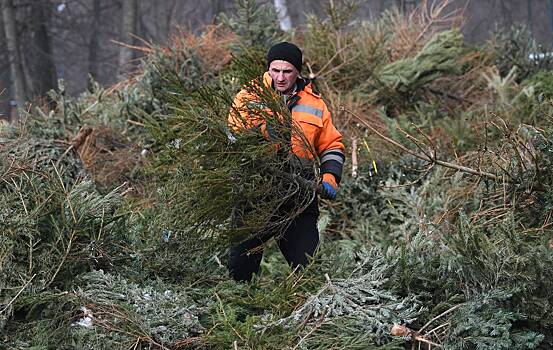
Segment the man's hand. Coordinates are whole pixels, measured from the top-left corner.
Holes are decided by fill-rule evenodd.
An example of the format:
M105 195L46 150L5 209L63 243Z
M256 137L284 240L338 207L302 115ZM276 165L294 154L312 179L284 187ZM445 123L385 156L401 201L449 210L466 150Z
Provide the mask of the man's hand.
M326 174L323 174L323 179L320 194L320 198L325 199L333 200L336 198L337 194L337 188L338 186L335 179L333 175L328 173L324 173Z

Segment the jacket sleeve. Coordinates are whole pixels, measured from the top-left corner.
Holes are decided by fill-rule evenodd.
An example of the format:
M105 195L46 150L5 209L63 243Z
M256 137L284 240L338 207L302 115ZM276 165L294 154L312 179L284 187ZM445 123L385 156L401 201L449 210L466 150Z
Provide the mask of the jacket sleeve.
M326 105L324 105L323 112L323 125L315 146L321 162L320 174L331 174L335 177L337 184L341 180L344 161L345 161L345 148L342 142L342 134L334 127L330 113Z

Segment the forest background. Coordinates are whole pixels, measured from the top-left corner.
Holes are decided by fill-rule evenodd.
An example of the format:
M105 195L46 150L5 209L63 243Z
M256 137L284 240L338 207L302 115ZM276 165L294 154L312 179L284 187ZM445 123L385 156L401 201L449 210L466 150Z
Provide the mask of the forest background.
M59 79L63 79L66 93L74 95L86 89L90 77L104 86L112 85L119 80L122 74L132 70L138 63L133 60L143 56L142 52L125 48L117 43L139 44L141 40L154 43L163 43L179 28L194 32L201 31L203 25L215 22L217 14L234 12L234 0L208 0L204 1L170 0L3 0L3 6L8 7L0 18L0 89L0 116L9 119L16 101L34 100L57 86ZM489 39L493 32L505 30L516 24L525 24L539 44L551 46L553 39L553 3L549 0L456 0L451 2L451 6L464 9L466 23L462 28L466 41L477 43ZM284 9L289 18L282 20L285 26L298 27L306 25L306 14L324 15L325 1L305 0L272 1ZM405 11L412 11L421 0L366 0L361 2L355 17L361 20L374 19L387 9L398 7ZM10 51L17 65L15 77L10 75ZM19 99L14 89L14 80L19 80L20 89ZM9 41L15 42L10 50Z
M469 20L456 1L399 2L365 22L358 17L367 2L348 0L326 2L317 16L305 16L305 25L289 31L274 9L284 3L237 0L230 11L217 16L213 25L177 31L162 43L137 39L131 47L121 36L112 57L124 63L112 71L114 84L99 84L82 71L81 93L69 93L63 80L45 96L23 105L13 122L0 122L0 349L316 349L549 349L553 348L553 160L553 61L548 47L533 40L536 26L503 28L481 42L467 41L462 32ZM337 201L322 201L318 224L322 243L313 261L302 271L292 271L274 245L269 244L258 276L249 284L233 282L224 266L229 242L258 232L289 195L309 201L316 193L316 184L301 176L288 152L290 129L281 130L289 112L271 89L258 89L260 101L250 108L279 132L267 139L254 129L237 132L228 128L227 119L233 95L265 70L265 50L279 40L291 40L304 49L304 71L324 98L338 128L343 133L348 157ZM22 60L11 60L10 73L20 77L19 88L30 82ZM30 10L42 2L20 3L21 8L2 5L3 12ZM66 12L68 3L56 3L55 11ZM538 2L521 2L533 11ZM9 24L5 32L19 33Z

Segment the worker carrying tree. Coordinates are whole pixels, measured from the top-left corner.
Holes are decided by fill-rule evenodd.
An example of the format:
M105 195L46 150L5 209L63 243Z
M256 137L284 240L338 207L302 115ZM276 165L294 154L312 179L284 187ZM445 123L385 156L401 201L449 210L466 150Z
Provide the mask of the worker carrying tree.
M345 158L341 133L334 127L329 110L320 95L314 91L312 83L300 75L302 66L302 52L296 45L283 41L271 47L267 54L267 63L268 71L264 73L262 80L263 88L279 98L288 115L290 120L285 128L289 133L287 138L291 144L289 149L294 159L303 163L320 164L321 184L319 190L320 198L335 200ZM294 218L282 233L275 237L278 245L289 265L293 268L305 266L308 262L308 258L313 256L319 242L317 223L319 213L317 196ZM267 232L231 247L229 254L229 270L233 278L240 281L250 281L254 273L258 273L263 253L263 244L276 234ZM251 104L263 107L261 93L253 93L251 88L243 88L234 99L232 111L229 116L229 124L233 130L258 128L268 140L279 129L272 126L257 114ZM279 124L287 124L286 118L282 117Z

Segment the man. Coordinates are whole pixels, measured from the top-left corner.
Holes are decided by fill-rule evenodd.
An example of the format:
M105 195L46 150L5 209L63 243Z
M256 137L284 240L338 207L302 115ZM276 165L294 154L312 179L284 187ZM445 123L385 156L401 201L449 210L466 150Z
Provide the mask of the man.
M314 156L320 159L320 172L322 176L320 191L321 198L332 200L336 198L338 186L341 178L343 164L345 159L341 134L334 127L329 110L320 96L313 91L312 84L300 76L302 65L302 52L295 44L282 42L271 47L267 55L267 63L268 71L264 73L263 80L265 87L274 89L283 99L291 113L292 121L302 135L298 136L291 132L290 137L292 153L300 159L314 161ZM317 227L317 219L319 215L317 197L311 204L295 218L283 234L277 238L277 244L289 264L293 268L306 265L309 257L313 256L319 241L319 235ZM240 281L250 281L253 274L258 272L263 252L262 247L271 235L260 235L265 238L250 239L230 249L229 256L229 270L233 278ZM238 112L229 114L229 124L234 130L246 127L258 127L267 132L267 127L256 115L250 115L252 111L243 107L255 99L251 92L244 89L237 94L233 104L233 110Z

